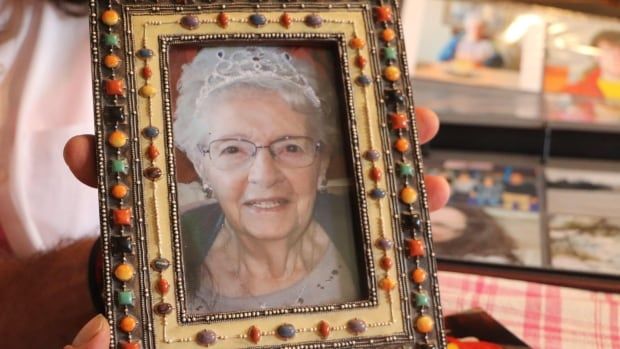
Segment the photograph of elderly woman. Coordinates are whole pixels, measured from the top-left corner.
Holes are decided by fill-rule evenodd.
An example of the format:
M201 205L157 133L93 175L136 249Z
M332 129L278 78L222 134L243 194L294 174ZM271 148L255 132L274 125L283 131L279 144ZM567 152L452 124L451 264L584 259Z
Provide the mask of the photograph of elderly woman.
M196 45L175 45L170 52L170 82L174 112L173 136L176 149L179 214L186 293L187 311L196 314L257 310L273 308L344 303L363 299L366 290L360 281L360 265L356 251L361 235L355 224L351 183L350 156L342 140L346 138L341 86L336 47L234 46L200 47Z

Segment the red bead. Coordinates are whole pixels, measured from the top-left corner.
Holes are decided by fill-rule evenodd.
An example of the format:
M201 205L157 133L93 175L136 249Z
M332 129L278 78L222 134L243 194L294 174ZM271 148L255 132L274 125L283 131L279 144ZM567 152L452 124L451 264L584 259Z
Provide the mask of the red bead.
M227 14L223 12L220 12L217 17L217 22L220 27L225 28L228 26L229 22L229 18Z
M160 278L157 283L156 285L157 291L162 295L166 295L169 290L169 286L170 288L168 281L163 278Z
M111 79L106 81L105 86L105 90L107 95L114 96L122 96L124 92L124 87L123 80L117 79Z
M410 257L420 257L425 255L425 249L423 241L421 240L413 239L409 239L411 240L408 240L409 249L409 253Z
M383 256L380 260L380 264L381 268L387 271L388 270L393 266L393 262L391 258L387 256Z
M375 13L377 21L382 22L392 22L392 10L390 6L386 5L375 8Z
M148 79L152 76L152 69L148 66L146 66L141 69L141 75L143 78Z
M362 69L366 66L367 62L367 61L363 56L359 55L356 58L355 62L356 66Z
M406 129L407 129L408 125L407 124L407 118L406 114L400 113L394 113L392 114L391 115L391 125L393 130Z
M261 337L261 332L259 328L257 326L253 325L254 326L251 326L248 332L248 336L251 341L256 344L260 341Z
M122 209L114 209L112 210L113 214L113 220L115 224L120 225L131 225L131 220L132 216L130 208L124 208Z
M382 177L382 172L378 167L374 167L374 165L371 169L369 174L371 179L376 182L380 181Z
M329 323L323 320L318 324L318 331L321 337L323 338L327 338L330 334L331 329Z
M150 144L147 149L146 155L151 161L156 159L160 154L159 150L157 148L154 144Z
M293 19L292 18L289 14L285 12L280 17L280 24L284 27L288 29L292 23Z
M122 341L118 344L120 344L120 349L140 349L140 342L130 342Z

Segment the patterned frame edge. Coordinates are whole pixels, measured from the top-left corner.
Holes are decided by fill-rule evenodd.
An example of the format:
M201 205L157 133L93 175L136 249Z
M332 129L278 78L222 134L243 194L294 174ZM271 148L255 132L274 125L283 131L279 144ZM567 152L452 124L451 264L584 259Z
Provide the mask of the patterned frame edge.
M297 347L301 348L403 346L422 348L445 347L435 260L432 248L427 196L422 177L423 171L416 126L398 2L393 0L313 1L136 1L92 0L90 16L97 157L104 266L104 293L107 316L113 329L111 348L222 347ZM229 313L206 314L196 317L184 311L185 282L179 241L176 181L167 51L169 46L180 43L203 43L229 39L241 43L258 42L283 44L289 41L314 43L328 41L337 46L346 98L347 139L354 175L360 231L370 298L359 302ZM223 325L233 329L224 335ZM147 36L147 27L157 28ZM313 320L301 321L304 316Z

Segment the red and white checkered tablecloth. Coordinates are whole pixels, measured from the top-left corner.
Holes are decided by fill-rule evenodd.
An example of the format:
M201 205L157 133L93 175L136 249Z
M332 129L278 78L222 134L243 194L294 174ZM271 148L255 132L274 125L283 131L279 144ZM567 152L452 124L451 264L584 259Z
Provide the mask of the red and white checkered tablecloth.
M516 335L534 348L547 349L597 349L620 348L620 294L613 294L587 291L528 282L450 272L439 272L439 282L444 315L479 307L485 310Z

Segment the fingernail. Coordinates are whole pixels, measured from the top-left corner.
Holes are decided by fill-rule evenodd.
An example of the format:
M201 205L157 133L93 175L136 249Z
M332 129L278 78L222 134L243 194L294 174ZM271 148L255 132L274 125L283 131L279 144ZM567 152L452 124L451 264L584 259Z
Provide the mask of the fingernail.
M100 314L90 320L78 333L74 339L72 345L75 346L79 346L84 344L88 342L100 332L101 332L105 325L107 327L107 319L102 315Z

